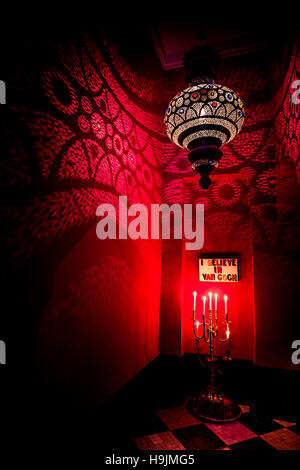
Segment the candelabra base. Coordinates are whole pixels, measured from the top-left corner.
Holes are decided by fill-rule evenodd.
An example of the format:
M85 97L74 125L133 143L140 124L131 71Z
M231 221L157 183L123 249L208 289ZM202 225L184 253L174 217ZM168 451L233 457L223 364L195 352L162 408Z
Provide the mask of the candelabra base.
M232 400L223 396L216 388L212 389L208 388L205 393L190 398L187 404L187 408L192 414L201 419L213 422L225 423L237 420L241 415L241 408Z

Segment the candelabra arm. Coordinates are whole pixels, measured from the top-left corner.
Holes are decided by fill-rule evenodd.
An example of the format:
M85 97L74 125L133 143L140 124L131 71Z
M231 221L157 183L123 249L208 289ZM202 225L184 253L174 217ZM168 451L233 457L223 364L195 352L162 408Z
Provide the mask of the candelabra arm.
M206 344L209 344L210 342L210 334L208 330L207 332L207 336L205 333L204 336L204 340Z
M203 325L203 334L204 335L200 336L196 333L195 323L196 323L195 315L195 311L193 311L193 329L194 335L196 339L201 340L204 338L205 338L205 324L201 324L199 322L199 326L202 326Z
M221 342L225 343L229 340L227 338L223 339L222 338L218 336L217 338L219 342Z
M219 334L217 334L217 338L219 342L221 342L226 343L228 340L228 338L226 338L224 339L219 336ZM228 317L226 314L226 327L229 328L229 324Z

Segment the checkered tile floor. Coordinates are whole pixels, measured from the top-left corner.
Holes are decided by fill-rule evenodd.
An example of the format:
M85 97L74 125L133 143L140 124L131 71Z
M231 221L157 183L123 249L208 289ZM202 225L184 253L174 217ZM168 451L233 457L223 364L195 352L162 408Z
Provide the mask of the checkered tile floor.
M132 445L141 450L243 450L300 450L300 435L299 428L295 423L277 420L265 417L254 420L250 416L248 407L241 405L242 415L239 420L226 424L218 424L204 423L189 413L185 406L181 406L153 411L151 418L151 426L154 433L142 433L145 435L137 435L132 437Z

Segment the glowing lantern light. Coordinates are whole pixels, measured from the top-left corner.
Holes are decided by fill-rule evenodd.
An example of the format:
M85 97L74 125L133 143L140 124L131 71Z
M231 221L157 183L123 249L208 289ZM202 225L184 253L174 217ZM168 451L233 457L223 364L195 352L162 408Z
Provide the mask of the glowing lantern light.
M189 86L175 96L169 104L165 116L165 122L167 134L176 145L189 151L188 157L193 169L201 175L199 183L203 189L207 189L211 183L209 176L210 172L217 167L222 155L221 147L235 138L242 128L244 120L244 106L238 94L225 86L215 83L215 67L218 62L218 55L213 49L206 47L197 47L184 56L184 64L187 70L187 81Z

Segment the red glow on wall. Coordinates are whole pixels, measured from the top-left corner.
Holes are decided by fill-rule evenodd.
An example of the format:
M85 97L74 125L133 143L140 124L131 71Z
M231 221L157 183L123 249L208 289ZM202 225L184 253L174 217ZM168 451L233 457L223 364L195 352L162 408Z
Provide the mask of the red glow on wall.
M219 302L227 294L230 319L230 337L233 357L253 360L262 365L290 367L289 347L293 326L281 328L282 313L287 306L282 290L295 301L299 295L294 279L298 271L299 225L297 218L300 166L299 153L300 107L291 101L292 82L299 79L299 48L295 48L283 81L273 96L270 84L271 68L263 61L249 56L243 67L224 66L219 78L220 82L240 91L246 107L245 127L234 141L224 147L224 154L208 191L200 190L184 151L174 146L165 135L161 108L182 86L181 82L137 76L106 37L99 46L92 35L79 35L76 42L52 47L50 56L40 70L37 61L28 79L22 75L15 83L21 83L24 102L11 106L7 121L3 166L3 191L8 201L2 220L7 232L1 260L7 274L28 265L31 278L32 299L36 297L42 271L50 277L42 284L47 293L40 303L38 324L41 366L46 381L62 381L68 391L78 389L78 394L87 393L86 383L91 384L89 392L95 401L104 399L160 353L175 355L195 351L192 330L193 290L199 300L210 290L218 295ZM117 206L119 195L127 196L129 204L141 202L147 206L158 202L205 204L205 242L201 253L238 253L240 257L240 280L236 283L210 283L209 288L198 280L198 253L184 250L185 240L106 241L101 244L96 237L96 207L104 202ZM273 327L266 338L264 332L271 319ZM112 358L110 364L104 361L108 355ZM224 354L221 344L216 353Z
M117 207L119 195L127 196L129 204L141 202L148 206L161 200L161 177L162 127L156 114L147 112L135 102L134 92L123 90L93 39L93 36L79 36L77 44L66 44L56 47L50 63L40 69L36 60L35 80L38 84L30 101L35 106L15 106L13 112L23 130L18 139L7 131L7 153L23 155L23 163L14 167L13 158L6 161L7 184L23 185L26 194L33 195L20 200L5 211L5 224L9 241L3 259L6 273L20 268L40 254L49 258L46 264L56 264L49 281L53 286L50 298L46 299L38 324L40 369L45 382L59 383L74 396L89 395L93 402L102 401L160 353L158 340L161 251L160 241L99 241L96 236L96 208L103 203L110 203ZM25 142L28 142L26 151L20 152ZM93 383L92 389L87 390L86 383ZM32 278L33 288L38 281ZM132 72L132 82L137 80Z

